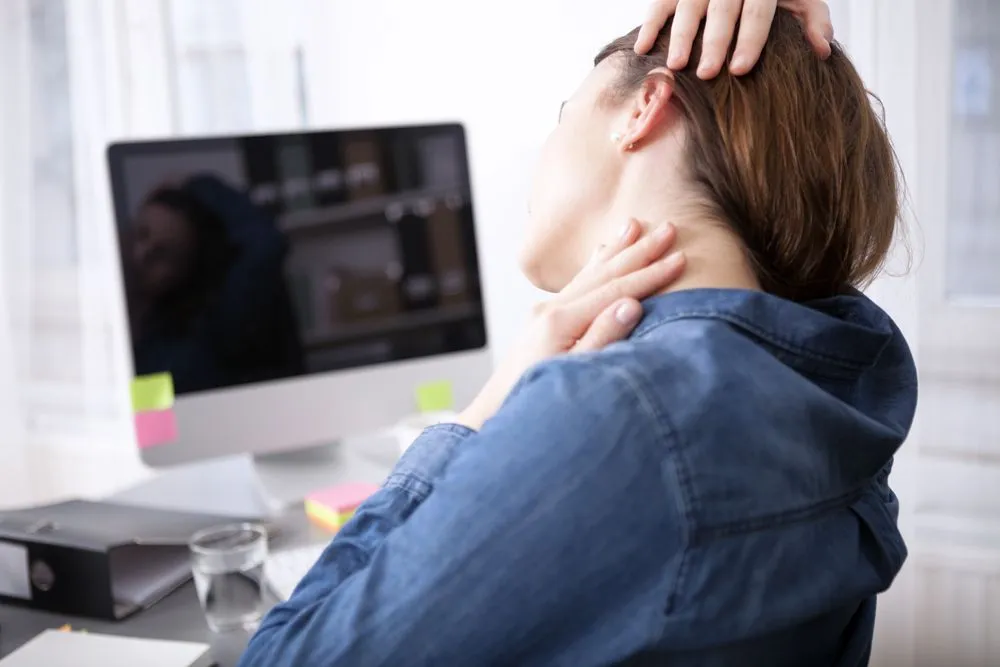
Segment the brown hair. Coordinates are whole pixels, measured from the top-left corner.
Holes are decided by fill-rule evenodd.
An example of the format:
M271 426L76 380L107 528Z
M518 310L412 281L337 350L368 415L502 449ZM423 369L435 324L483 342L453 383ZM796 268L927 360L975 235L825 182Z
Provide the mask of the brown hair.
M699 185L712 212L727 222L743 242L751 264L764 290L794 300L820 298L867 285L883 267L892 244L900 212L900 185L896 158L881 117L872 106L872 97L852 64L838 44L833 46L832 54L825 62L813 53L796 18L784 10L778 10L768 40L757 66L748 74L737 78L726 72L707 82L694 74L701 52L704 23L698 33L687 68L674 72L673 101L688 124L687 167L693 182ZM666 24L648 55L638 56L633 50L637 29L604 47L594 64L619 53L622 73L614 96L622 99L635 91L652 69L665 66L671 23Z

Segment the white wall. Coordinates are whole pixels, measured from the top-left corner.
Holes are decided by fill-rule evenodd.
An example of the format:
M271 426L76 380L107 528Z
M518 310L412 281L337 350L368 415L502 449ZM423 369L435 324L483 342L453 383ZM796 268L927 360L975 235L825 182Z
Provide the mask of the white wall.
M641 23L647 2L640 0L612 3L605 0L517 0L499 3L477 3L464 0L367 0L363 3L310 0L307 53L310 123L315 126L367 125L456 119L467 124L489 331L494 354L508 347L528 309L541 295L522 278L515 263L526 218L526 206L535 155L555 121L561 101L570 95L592 65L593 57L607 42Z
M590 69L594 56L607 42L638 25L645 16L648 0L513 0L501 3L476 3L465 0L368 0L364 3L306 0L309 122L315 126L364 125L458 119L466 124L468 131L491 343L496 353L508 347L531 304L543 297L521 277L516 261L525 222L528 190L537 151L557 118L558 107ZM832 0L830 4L838 36L852 52L856 41L860 47L854 59L864 75L874 78L876 58L869 36L876 31L872 10L855 0ZM894 306L907 308L894 289L886 286L876 290Z

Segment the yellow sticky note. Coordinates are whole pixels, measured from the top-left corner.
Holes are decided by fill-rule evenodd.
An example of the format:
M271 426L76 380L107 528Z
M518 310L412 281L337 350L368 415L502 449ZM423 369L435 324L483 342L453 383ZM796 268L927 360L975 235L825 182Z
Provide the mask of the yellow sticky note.
M133 409L136 413L169 409L174 404L174 389L171 375L167 373L158 373L134 378L131 385L131 397Z
M317 525L331 532L335 533L354 516L355 510L351 510L346 512L338 512L330 508L312 502L306 501L305 506L305 511L308 518Z
M445 411L453 409L454 403L452 384L450 381L443 380L421 384L416 389L416 399L418 410L422 413Z

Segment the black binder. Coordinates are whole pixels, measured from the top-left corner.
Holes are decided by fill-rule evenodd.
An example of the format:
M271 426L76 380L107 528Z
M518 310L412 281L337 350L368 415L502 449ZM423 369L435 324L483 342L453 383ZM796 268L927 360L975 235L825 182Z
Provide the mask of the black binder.
M190 558L187 543L194 532L214 525L242 522L235 518L160 510L118 503L75 500L51 505L0 512L0 601L61 614L103 619L119 620L152 605L188 581L191 577Z

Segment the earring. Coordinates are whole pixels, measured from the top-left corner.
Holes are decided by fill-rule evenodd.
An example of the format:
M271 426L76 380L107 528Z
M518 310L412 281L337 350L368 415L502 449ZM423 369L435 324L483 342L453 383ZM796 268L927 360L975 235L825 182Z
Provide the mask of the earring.
M612 142L616 143L620 142L622 138L621 134L617 132L613 132L610 137Z
M635 143L631 143L627 145L627 150L631 151L635 149Z

